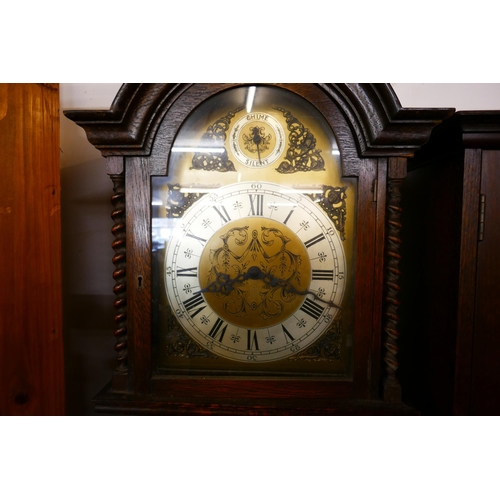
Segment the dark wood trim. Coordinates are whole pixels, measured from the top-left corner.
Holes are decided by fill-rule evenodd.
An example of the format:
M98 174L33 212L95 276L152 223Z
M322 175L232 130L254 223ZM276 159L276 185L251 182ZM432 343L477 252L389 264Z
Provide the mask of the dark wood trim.
M380 380L381 364L381 337L383 318L383 303L384 281L385 257L384 251L385 245L385 238L386 226L385 228L387 167L388 162L386 158L377 159L377 182L374 188L374 197L373 201L376 205L377 216L376 217L376 229L374 279L374 308L372 332L372 343L370 365L371 363L371 390L372 394L381 394Z
M361 160L361 171L358 183L358 200L357 215L358 225L356 237L356 273L355 296L355 311L357 311L354 328L353 357L353 380L355 397L362 398L370 398L371 372L370 362L372 361L372 355L373 299L375 272L375 228L376 206L373 202L373 188L377 173L377 160L372 159ZM364 311L360 315L359 311Z
M174 397L166 399L162 396L146 396L123 394L117 394L110 391L108 386L99 393L95 399L97 413L112 415L219 415L236 416L240 415L251 416L309 416L313 415L317 416L340 415L348 416L359 415L378 415L382 416L399 415L417 415L414 410L404 405L393 405L384 403L379 400L335 399L330 397L326 398L283 398L279 400L266 398L235 399L228 397L214 399L204 397L188 400L184 397L179 399Z
M139 394L148 393L152 370L151 335L151 245L150 222L151 218L150 199L150 178L147 158L134 157L126 159L126 176L127 190L126 195L127 217L127 248L134 248L134 252L127 255L127 302L129 361L129 387Z
M220 400L230 398L234 400L243 399L260 399L293 400L298 401L304 399L353 398L353 388L351 380L333 379L324 379L312 380L304 379L254 378L242 377L230 378L226 376L217 377L209 376L203 378L195 377L188 378L184 377L167 377L155 376L152 380L152 387L153 393L160 393L169 398L185 398L188 393L190 398L209 398L213 400Z
M464 147L469 148L496 149L500 149L500 110L494 110L492 111L463 111L456 113L456 119L459 121L462 133L462 139Z
M474 310L475 298L470 292L475 290L477 258L477 244L479 213L479 200L481 181L481 161L482 153L480 149L466 149L464 163L464 179L462 209L462 218L460 252L457 334L457 343L454 400L454 414L465 415L469 413L472 368L474 326Z

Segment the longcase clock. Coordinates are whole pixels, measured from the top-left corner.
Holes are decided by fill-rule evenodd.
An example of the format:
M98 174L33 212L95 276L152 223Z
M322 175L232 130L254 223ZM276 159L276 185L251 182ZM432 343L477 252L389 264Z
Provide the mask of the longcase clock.
M121 88L109 111L72 111L65 114L86 129L89 141L107 158L107 170L114 184L113 211L117 368L110 383L96 398L96 410L108 413L215 414L321 414L398 413L412 412L402 402L398 376L400 221L400 184L406 173L406 161L427 140L433 127L452 111L403 109L388 84L128 84Z

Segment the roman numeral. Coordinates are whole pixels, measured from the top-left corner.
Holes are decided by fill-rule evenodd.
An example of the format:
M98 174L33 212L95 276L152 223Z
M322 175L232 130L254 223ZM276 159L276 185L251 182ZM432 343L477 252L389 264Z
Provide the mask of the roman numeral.
M191 318L193 318L201 311L207 306L205 305L195 310L199 305L204 304L204 299L200 292L197 292L190 298L183 302L185 308L190 314ZM193 311L191 314L191 310L195 311Z
M223 205L218 206L220 207L214 206L213 205L214 210L218 213L221 219L221 225L226 223L230 221L231 219L226 209Z
M295 210L295 206L288 214L284 221L283 220L283 224L285 224L286 225L288 221L294 212Z
M197 277L197 270L196 266L191 268L178 268L175 274L179 277Z
M284 326L285 325L281 325L285 338L286 343L292 342L295 340L293 336L290 333Z
M209 333L209 336L220 342L222 342L224 336L228 325L227 324L221 329L222 325L224 325L223 319L217 318L217 320L213 326ZM219 338L217 338L217 335L219 335Z
M321 233L316 236L305 242L304 241L304 245L308 248L325 239L325 236Z
M324 310L322 307L308 298L307 297L300 309L301 310L310 316L317 320L320 317Z
M254 331L253 334L251 330L247 330L247 350L259 350L257 337L257 333L258 332Z
M207 241L207 240L193 234L189 232L185 234L187 235L186 236L190 237L199 241L204 245Z
M312 272L312 280L324 280L333 281L333 278L334 274L333 270L321 270L313 269Z
M256 195L249 194L250 204L250 210L249 214L256 216L262 216L263 214L263 209L264 205L263 201L264 195L260 194L256 194Z

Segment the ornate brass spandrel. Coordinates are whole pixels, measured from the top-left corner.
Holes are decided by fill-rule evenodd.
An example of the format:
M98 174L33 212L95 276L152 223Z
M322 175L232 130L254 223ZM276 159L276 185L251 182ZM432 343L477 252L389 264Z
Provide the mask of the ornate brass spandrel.
M206 349L202 347L197 343L188 335L183 330L169 306L165 306L166 310L167 325L165 351L168 356L173 356L187 358L218 358L218 356Z
M309 194L309 196L313 201L317 201L321 207L332 221L333 222L343 241L346 239L345 234L345 229L347 218L347 208L346 203L348 186L335 186L321 185L322 194L317 193Z
M342 326L341 313L339 312L327 332L326 332L314 343L306 349L288 358L289 361L304 361L319 362L338 361L341 359L342 347Z
M321 154L321 150L316 148L316 139L313 133L300 122L297 118L284 108L278 107L273 108L282 112L286 122L289 133L288 140L288 146L285 158L280 164L276 170L280 173L285 174L325 170L324 160Z
M183 192L179 183L175 184L167 184L167 196L165 208L166 212L166 217L172 219L179 219L183 216L185 211L196 201L202 197L203 193L189 192Z
M229 127L232 119L244 107L239 107L232 111L228 112L225 116L221 117L208 127L206 131L203 135L200 142L200 148L207 148L207 152L196 152L193 157L191 169L224 172L232 171L236 170L233 163L229 158L225 144Z

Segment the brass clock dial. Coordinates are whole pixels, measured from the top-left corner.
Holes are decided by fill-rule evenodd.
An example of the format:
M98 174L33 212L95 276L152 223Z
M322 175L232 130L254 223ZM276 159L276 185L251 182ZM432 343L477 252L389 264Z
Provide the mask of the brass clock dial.
M282 126L278 120L270 114L262 112L251 112L239 118L232 128L230 138L230 148L235 158L242 164L248 167L255 168L263 168L268 166L278 160L284 151L285 143L285 133Z
M281 185L267 182L241 182L218 189L195 202L185 213L167 248L165 278L167 295L178 320L188 334L199 344L219 356L242 362L266 362L286 358L308 347L326 331L339 311L342 300L346 275L346 263L341 239L331 220L307 195Z
M285 89L268 86L238 86L213 96L194 109L178 129L168 160L168 175L154 177L152 183L153 210L152 235L155 272L154 287L157 304L153 317L158 345L158 368L171 373L210 373L215 370L260 374L348 374L352 357L354 249L356 179L342 177L341 159L335 135L321 113L302 97Z

